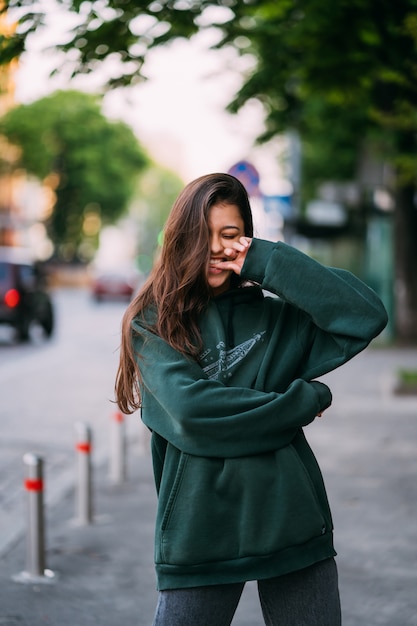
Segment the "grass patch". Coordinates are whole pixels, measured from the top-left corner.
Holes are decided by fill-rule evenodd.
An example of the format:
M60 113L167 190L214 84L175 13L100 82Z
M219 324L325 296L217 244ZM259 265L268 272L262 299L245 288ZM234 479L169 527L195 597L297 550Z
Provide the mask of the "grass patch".
M405 384L417 385L417 370L412 370L400 369L399 372L399 380Z
M397 377L398 383L396 389L396 394L417 394L417 369L415 370L406 369L400 368L397 373Z

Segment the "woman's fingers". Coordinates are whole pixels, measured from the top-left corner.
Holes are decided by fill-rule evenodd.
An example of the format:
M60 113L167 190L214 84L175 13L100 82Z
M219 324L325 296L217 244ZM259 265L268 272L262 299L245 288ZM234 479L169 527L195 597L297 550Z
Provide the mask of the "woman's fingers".
M224 269L228 269L233 271L239 275L245 259L252 240L246 237L242 237L237 241L233 242L230 246L224 249L224 253L230 260L219 263L218 266Z
M251 238L241 237L239 241L233 242L233 244L229 247L224 250L226 256L230 256L232 258L236 258L241 251L246 253L251 243Z

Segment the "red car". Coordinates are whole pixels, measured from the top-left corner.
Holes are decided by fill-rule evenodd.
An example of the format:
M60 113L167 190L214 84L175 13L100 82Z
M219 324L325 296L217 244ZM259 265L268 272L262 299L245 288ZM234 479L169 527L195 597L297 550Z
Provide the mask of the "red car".
M136 290L136 280L123 274L115 273L104 273L93 278L92 289L93 296L97 302L106 299L123 299L130 300Z

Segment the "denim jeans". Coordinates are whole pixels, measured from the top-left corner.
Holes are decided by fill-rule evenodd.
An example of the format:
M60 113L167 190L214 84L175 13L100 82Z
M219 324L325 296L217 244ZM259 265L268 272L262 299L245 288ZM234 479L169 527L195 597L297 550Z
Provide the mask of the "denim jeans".
M267 626L341 626L341 617L337 570L334 559L328 559L301 570L275 578L258 581L258 590L264 621ZM244 587L244 582L230 584L160 591L153 626L230 626Z

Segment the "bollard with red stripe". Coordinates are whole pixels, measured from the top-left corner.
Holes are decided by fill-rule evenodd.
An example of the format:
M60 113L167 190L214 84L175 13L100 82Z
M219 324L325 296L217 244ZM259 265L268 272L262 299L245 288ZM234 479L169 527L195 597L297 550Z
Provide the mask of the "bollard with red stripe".
M112 416L110 436L110 478L112 483L117 484L122 484L126 479L126 437L125 418L124 414L117 410Z
M43 468L43 459L35 454L31 453L26 453L23 458L25 469L24 487L26 492L27 506L26 562L25 570L13 578L17 582L25 582L29 583L38 582L51 582L54 577L54 573L45 567L44 510L44 491Z
M92 445L92 436L90 427L82 422L75 423L76 442L75 446L76 452L76 472L77 476L76 485L76 522L81 525L87 525L92 523L93 519L92 490L92 465L91 461Z

